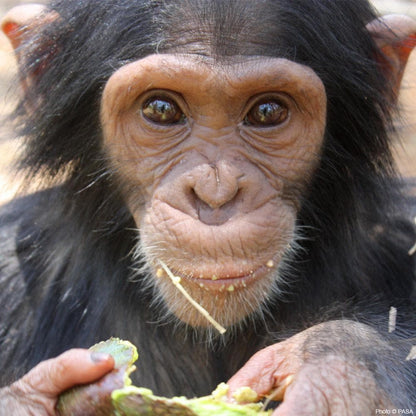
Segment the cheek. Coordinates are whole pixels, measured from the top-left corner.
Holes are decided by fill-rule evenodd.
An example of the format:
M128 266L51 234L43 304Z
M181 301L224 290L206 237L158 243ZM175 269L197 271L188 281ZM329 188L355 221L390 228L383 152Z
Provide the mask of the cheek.
M303 123L299 123L292 127L273 137L262 137L262 139L256 137L256 148L257 152L252 153L253 162L265 172L271 182L279 180L290 189L296 188L302 192L309 184L312 176L320 161L325 130L325 125L323 120L311 120L311 124ZM291 196L291 190L287 193Z
M108 163L111 167L119 180L127 204L130 209L135 215L138 226L141 222L145 204L150 201L155 189L159 186L159 182L172 167L176 164L180 154L176 154L175 150L170 151L164 143L160 143L156 146L143 146L136 141L137 129L133 128L131 122L127 123L122 119L110 124L105 125L104 132L104 149L108 159ZM168 161L165 154L169 154Z

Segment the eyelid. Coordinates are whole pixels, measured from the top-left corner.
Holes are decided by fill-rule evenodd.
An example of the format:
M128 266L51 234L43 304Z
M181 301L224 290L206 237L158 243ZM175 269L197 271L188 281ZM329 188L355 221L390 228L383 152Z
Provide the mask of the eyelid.
M165 98L176 102L178 106L182 108L182 104L184 101L182 95L172 90L164 89L159 89L150 89L145 91L137 97L136 101L139 105L143 105L147 101L153 97L158 98Z

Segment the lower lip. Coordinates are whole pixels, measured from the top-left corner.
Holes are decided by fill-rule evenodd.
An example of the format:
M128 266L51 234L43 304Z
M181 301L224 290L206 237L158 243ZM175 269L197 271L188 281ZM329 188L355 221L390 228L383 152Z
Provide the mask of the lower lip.
M247 288L250 285L254 283L272 271L271 269L265 266L261 266L254 271L247 274L236 277L219 277L214 279L210 278L196 278L179 274L174 274L179 277L183 280L183 281L198 285L202 289L210 290L220 292L230 292Z

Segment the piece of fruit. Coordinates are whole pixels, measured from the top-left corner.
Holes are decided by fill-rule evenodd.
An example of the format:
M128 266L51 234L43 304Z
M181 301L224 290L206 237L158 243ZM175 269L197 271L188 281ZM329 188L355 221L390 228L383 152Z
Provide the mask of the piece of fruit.
M112 392L117 389L122 388L131 384L129 374L135 370L134 362L138 359L138 355L137 348L129 342L121 340L117 338L110 338L109 340L98 343L90 348L91 351L110 353L115 361L115 368L95 383L73 387L62 394L59 398L56 409L59 416L106 416L115 414L111 396Z
M225 416L263 416L270 415L272 411L262 411L262 403L247 403L249 404L230 403L226 401L226 396L228 391L228 387L225 383L221 383L211 395L198 398L188 399L184 397L164 398L153 395L152 391L148 389L131 386L114 391L112 395L114 407L116 408L116 415L123 416L151 416L155 415L176 416L210 416L214 415ZM248 396L253 398L255 394L250 388L251 392ZM245 388L246 393L248 393L249 388Z
M117 338L113 338L95 345L89 350L111 354L115 360L115 366L114 370L96 382L91 384L71 388L60 396L57 407L58 416L151 416L155 415L174 416L263 416L270 415L272 411L262 411L262 403L254 403L258 395L248 387L241 388L234 396L236 403L227 403L228 386L222 382L211 395L198 398L188 399L184 397L165 398L154 395L150 389L132 386L129 376L135 369L134 363L138 357L137 348L128 341L123 341Z

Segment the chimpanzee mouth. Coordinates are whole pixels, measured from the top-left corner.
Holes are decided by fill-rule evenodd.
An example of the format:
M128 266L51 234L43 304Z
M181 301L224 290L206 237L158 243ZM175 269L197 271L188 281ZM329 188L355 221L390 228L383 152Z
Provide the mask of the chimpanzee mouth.
M253 270L236 275L229 274L224 272L215 274L215 273L208 275L205 271L204 275L194 271L189 273L178 272L174 269L171 270L174 276L187 285L189 284L195 286L196 284L199 288L211 291L224 292L233 292L237 290L241 290L246 288L265 277L274 271L274 263L270 260L266 265L262 265ZM160 275L159 268L157 274Z

